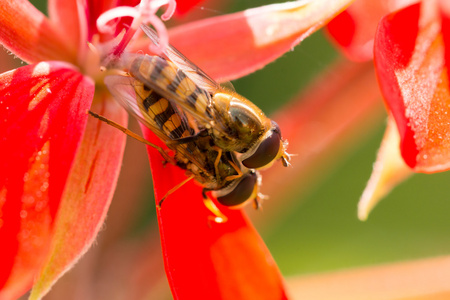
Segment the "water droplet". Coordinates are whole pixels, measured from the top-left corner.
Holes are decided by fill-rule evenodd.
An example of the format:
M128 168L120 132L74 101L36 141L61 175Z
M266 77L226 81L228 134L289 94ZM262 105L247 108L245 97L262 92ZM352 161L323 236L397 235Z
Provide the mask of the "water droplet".
M40 188L40 191L45 192L47 189L49 185L49 183L48 182L44 182Z
M43 201L38 201L35 206L35 211L38 212L42 211L43 210L45 206L45 202Z
M27 204L31 204L35 202L35 198L33 196L29 195L24 197L22 202Z
M27 211L23 210L21 210L20 215L20 217L24 219L25 218L26 218L28 214Z

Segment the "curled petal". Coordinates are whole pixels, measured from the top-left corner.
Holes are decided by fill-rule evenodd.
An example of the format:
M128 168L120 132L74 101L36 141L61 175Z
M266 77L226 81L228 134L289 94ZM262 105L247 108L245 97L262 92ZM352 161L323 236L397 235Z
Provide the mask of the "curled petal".
M410 6L398 12L387 16L381 20L375 39L375 63L382 93L396 121L401 139L401 154L407 165L419 172L435 172L450 169L450 131L448 130L450 122L450 102L449 83L447 70L448 66L445 61L444 45L439 15L434 1L428 1Z
M231 80L244 76L261 68L290 50L344 9L352 1L348 0L331 1L321 0L313 1L296 1L259 7L232 14L202 20L190 23L174 28L169 31L170 42L191 60L197 64L216 80ZM143 40L133 46L135 50L140 49L145 50L149 40Z
M261 239L242 211L221 208L228 218L227 222L221 224L215 223L211 220L212 215L202 202L202 188L191 181L180 188L168 197L163 204L161 209L157 212L166 271L174 299L286 299L281 276L275 262ZM163 166L161 156L156 150L149 148L155 191L156 201L162 198L166 192L187 178L181 169L171 165ZM155 143L159 143L158 139L144 128L146 138Z
M114 192L122 160L126 137L122 132L90 116L87 125L86 130L75 160L74 166L69 175L54 225L54 234L46 260L31 293L30 299L39 299L47 293L53 283L76 263L92 244L102 226ZM109 99L96 99L91 109L125 126L127 121L127 114L119 105Z
M45 62L35 65L31 65L0 75L0 113L1 119L0 160L0 239L5 247L0 247L0 298L15 298L26 291L30 286L45 257L52 234L54 220L58 211L62 194L86 125L87 118L86 111L90 106L94 89L94 83L82 75L70 65L56 62Z
M397 185L409 177L413 172L404 162L401 157L398 145L400 141L399 135L394 120L390 116L385 135L377 156L377 159L373 167L373 171L368 183L362 195L358 205L358 217L362 220L366 220L369 213L377 203Z
M417 0L381 0L377 1L369 0L360 0L354 2L349 8L330 21L326 28L329 33L338 46L349 59L356 61L364 61L373 59L373 49L374 37L379 20L385 15L406 6L419 1Z
M69 47L71 44L56 26L47 19L47 17L38 10L30 3L24 0L19 0L15 1L0 1L0 43L20 58L29 63L34 63L46 60L59 60L63 61L76 62L76 48Z

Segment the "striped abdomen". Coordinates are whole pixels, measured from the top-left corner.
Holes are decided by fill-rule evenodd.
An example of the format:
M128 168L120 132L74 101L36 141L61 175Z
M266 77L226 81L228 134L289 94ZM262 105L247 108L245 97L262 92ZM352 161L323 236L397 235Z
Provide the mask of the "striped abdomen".
M144 83L150 88L163 97L182 106L189 111L194 114L211 118L211 109L209 105L211 101L211 97L206 91L199 88L182 70L177 68L174 64L158 56L142 56L135 59L132 63L130 70L131 75L140 81Z

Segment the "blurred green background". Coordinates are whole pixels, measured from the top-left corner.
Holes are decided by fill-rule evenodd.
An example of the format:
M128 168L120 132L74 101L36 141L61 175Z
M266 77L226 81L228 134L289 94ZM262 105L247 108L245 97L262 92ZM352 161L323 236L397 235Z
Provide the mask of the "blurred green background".
M336 167L331 168L323 175L323 180L308 192L306 196L299 196L301 191L290 191L292 209L279 222L265 225L270 231L260 231L284 275L294 275L319 272L441 255L450 253L450 219L448 215L450 211L449 191L450 173L445 173L430 175L416 175L399 186L378 205L365 222L358 221L356 214L357 203L371 173L372 167L384 130L385 122L381 119L379 125L371 131L348 153L341 159ZM233 82L237 91L253 101L269 114L273 112L291 99L317 75L339 56L321 32L308 38L293 50L262 70ZM155 225L154 201L150 199L153 191L149 190L142 193L148 205L136 219L129 234L134 236L143 233L143 228L149 224ZM229 1L230 6L212 14L221 14L270 3L274 1ZM45 8L44 4L38 4L39 8Z

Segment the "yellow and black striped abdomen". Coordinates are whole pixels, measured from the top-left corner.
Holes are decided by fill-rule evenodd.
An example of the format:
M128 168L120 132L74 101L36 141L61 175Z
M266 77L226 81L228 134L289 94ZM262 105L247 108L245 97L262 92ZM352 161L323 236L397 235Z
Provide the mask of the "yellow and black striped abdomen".
M138 105L141 110L145 112L145 115L149 122L162 131L169 139L174 140L191 136L195 134L194 129L190 128L184 113L177 109L171 102L164 98L153 90L148 88L143 84L135 87Z
M157 56L142 56L134 60L131 66L130 71L131 75L163 97L172 102L182 106L182 108L187 110L196 115L203 116L207 119L211 118L211 97L208 92L198 87L182 70L178 68L171 62Z

